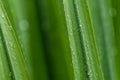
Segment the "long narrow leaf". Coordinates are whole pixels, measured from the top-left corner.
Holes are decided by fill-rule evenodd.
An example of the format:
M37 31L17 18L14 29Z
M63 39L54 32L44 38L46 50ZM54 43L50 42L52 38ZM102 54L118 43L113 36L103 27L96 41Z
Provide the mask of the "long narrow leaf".
M69 36L70 40L71 48L73 56L74 57L74 55L81 58L82 62L86 63L86 65L82 63L81 64L79 60L76 60L77 58L73 58L73 60L79 61L76 63L80 65L80 66L76 65L76 64L72 66L76 67L74 68L76 74L77 73L79 69L79 73L74 75L76 75L76 80L85 80L87 78L93 80L103 80L103 74L102 76L101 66L100 64L97 50L94 38L93 27L91 23L91 17L90 17L88 5L87 0L70 0L72 1L63 0L65 8L66 18L68 29ZM80 40L79 43L80 43L81 40L81 44L78 45L81 45L82 49L79 53L74 51L76 50L78 46L74 45L71 45L79 42L75 42L77 41ZM80 36L80 38L76 39L75 40L75 36ZM72 35L76 33L76 32L77 31L78 31L77 35ZM80 57L84 57L86 59L84 60ZM86 70L86 76L83 72L83 71L85 72ZM78 66L78 68L76 71L75 68ZM87 66L86 68L87 70L84 69L85 66ZM74 17L76 17L76 19L75 21ZM76 23L76 24L72 22L75 22L76 20ZM75 31L74 30L75 28L77 30ZM77 54L81 54L80 56ZM77 28L75 27L76 25L77 27ZM74 61L73 64L75 63ZM81 74L81 78L80 76ZM83 55L84 53L84 56Z
M11 23L10 22L3 6L2 2L0 0L0 8L1 12L0 10L1 14L0 18L1 24L0 22L1 26L1 32L3 36L3 38L5 42L5 47L7 51L8 59L9 57L10 66L12 67L11 70L12 75L14 79L20 80L22 79L29 80L28 72L26 67L25 60L23 54L19 45L19 42L17 40L16 35L13 28L12 27Z

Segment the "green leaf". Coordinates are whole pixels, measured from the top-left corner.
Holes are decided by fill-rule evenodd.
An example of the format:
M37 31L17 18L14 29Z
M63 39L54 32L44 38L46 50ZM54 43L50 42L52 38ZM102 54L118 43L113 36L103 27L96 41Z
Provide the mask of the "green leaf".
M8 56L9 63L10 61L9 66L11 67L10 71L12 75L13 78L19 80L29 80L28 72L26 66L25 60L19 44L19 42L16 37L16 33L15 33L13 28L9 20L5 10L1 1L0 2L0 14L1 12L0 20L0 24L1 34L3 37L5 49L7 51L6 55Z
M1 33L0 34L0 72L1 76L0 74L0 80L11 80L11 73L9 69L9 64L8 66L9 63L7 61L5 49L5 46L2 44L4 43L3 38ZM0 31L1 32L1 28Z
M39 21L41 25L40 29L41 29L42 34L42 38L44 49L46 55L47 61L48 71L50 78L50 79L55 80L74 80L74 76L73 72L71 56L70 51L68 39L67 34L66 24L63 5L62 0L43 0L45 1L40 1L36 2L36 5L39 6L39 10L38 13Z
M44 80L119 80L120 68L119 70L120 64L119 65L120 58L119 51L120 45L119 38L120 32L119 24L120 18L120 14L119 5L120 1L114 0L0 0L0 80L39 80L37 79Z
M30 37L29 44L29 53L31 62L32 72L32 80L36 80L39 79L44 80L48 80L49 78L49 76L47 72L48 71L46 61L44 49L42 43L43 45L42 41L41 31L40 27L42 26L39 24L39 20L37 14L37 9L38 9L40 8L36 8L36 3L35 5L36 1L34 0L26 0L26 15L27 21L29 25L28 31L29 33L29 39Z
M114 38L115 40L114 28L112 20L112 14L113 16L112 12L113 14L112 10L111 12L112 8L110 4L110 1L108 0L97 0L99 1L94 0L90 0L89 3L90 13L93 25L95 32L95 37L97 42L97 46L100 58L101 63L104 76L105 80L114 80L115 78L115 73L116 75L115 70L114 57L116 52L115 51L115 42Z
M120 21L119 23L120 19L120 4L119 6L120 2L119 0L111 0L111 10L113 22L114 28L115 38L116 52L115 54L114 52L114 61L115 69L114 67L115 71L114 77L116 77L113 79L118 80L120 79L119 73L120 75L120 68L119 70L120 65L119 60L120 62Z
M26 61L27 68L29 72L30 77L32 77L32 70L30 58L29 47L29 39L30 41L29 36L29 24L26 17L26 9L25 0L14 0L16 1L12 0L2 0L2 1L4 4L4 6L7 11L8 16L10 21L11 21L11 24L15 30L14 31L16 32L16 36L18 39L20 43L21 49L22 50L25 57L25 61Z
M95 39L94 37L93 26L91 22L91 17L89 13L88 3L87 0L73 0L67 1L69 0L63 0L65 12L66 14L66 18L68 31L70 44L72 55L73 64L75 77L76 80L84 80L88 79L95 80L103 80L103 74L102 76L101 66L99 61L98 52L96 47L96 43L94 39Z

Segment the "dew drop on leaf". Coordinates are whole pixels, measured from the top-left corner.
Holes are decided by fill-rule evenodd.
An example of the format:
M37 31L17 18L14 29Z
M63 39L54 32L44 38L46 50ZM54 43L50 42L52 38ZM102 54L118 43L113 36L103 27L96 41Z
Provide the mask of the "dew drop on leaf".
M9 26L10 32L12 30L12 26Z
M80 27L82 27L82 24L80 24Z
M19 22L19 26L22 31L24 31L28 30L29 26L29 24L27 20L22 20Z
M4 14L2 14L2 18L4 18Z

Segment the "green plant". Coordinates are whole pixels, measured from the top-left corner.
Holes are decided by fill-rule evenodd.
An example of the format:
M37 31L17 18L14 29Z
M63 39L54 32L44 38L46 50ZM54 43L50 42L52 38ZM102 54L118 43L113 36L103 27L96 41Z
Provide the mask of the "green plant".
M119 75L120 71L119 66L120 66L119 61L120 56L119 55L119 34L120 30L119 25L119 14L120 10L119 9L119 5L120 1L114 0L0 0L0 80L120 80Z

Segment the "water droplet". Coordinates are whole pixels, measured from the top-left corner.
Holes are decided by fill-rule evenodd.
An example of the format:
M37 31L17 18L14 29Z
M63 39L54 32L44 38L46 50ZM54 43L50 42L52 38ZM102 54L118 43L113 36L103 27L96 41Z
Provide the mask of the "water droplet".
M19 22L19 26L22 31L24 31L28 30L29 26L29 24L27 20L22 20Z
M109 14L112 18L113 17L117 15L117 12L115 8L110 8L109 10Z
M2 14L2 18L4 18L4 14Z
M88 73L89 76L93 74L92 73L90 69Z
M12 26L9 26L9 29L12 30Z
M82 27L82 24L80 24L80 27Z

